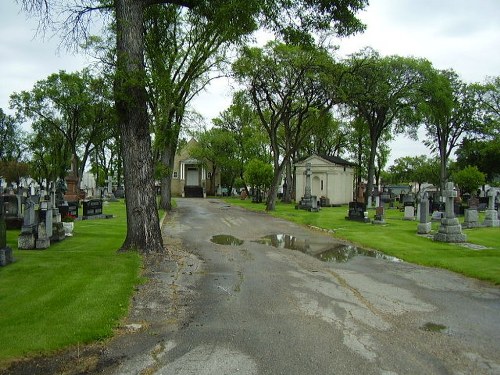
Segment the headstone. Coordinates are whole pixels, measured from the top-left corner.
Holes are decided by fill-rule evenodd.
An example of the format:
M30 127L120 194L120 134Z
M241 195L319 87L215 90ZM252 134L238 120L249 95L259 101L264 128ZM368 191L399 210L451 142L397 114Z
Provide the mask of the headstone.
M419 207L418 211L419 215L419 223L417 227L417 234L426 234L430 233L432 225L429 219L429 204L428 195L425 191L419 203Z
M23 221L22 208L22 202L25 198L19 195L13 194L3 194L3 201L4 217L7 229L20 229L22 225Z
M454 188L453 182L447 182L445 186L445 190L441 193L445 199L445 217L441 219L441 224L438 232L434 236L434 241L445 242L449 242L458 243L466 241L466 235L462 233L462 229L460 224L458 220L455 216L454 209L454 199L457 195L457 192Z
M380 224L386 224L385 217L384 207L382 206L378 206L377 208L376 206L376 211L374 220L371 222L374 224L382 225Z
M348 220L351 220L364 222L367 223L371 221L368 217L368 213L366 210L366 205L362 202L351 202L350 201L349 206L348 216L344 217Z
M468 208L470 209L465 209L464 214L464 222L463 226L467 228L474 228L479 226L479 217L477 209Z
M101 199L93 199L91 200L83 201L83 217L86 218L88 217L102 215L103 213L103 203Z
M51 239L50 237L51 242L55 242L64 240L66 236L63 223L59 221L60 222L53 222L52 227L52 234Z
M468 201L468 205L469 209L471 209L478 210L479 204L480 203L478 198L474 197L470 197Z
M247 196L247 192L246 189L242 189L240 195L240 199L242 200L246 200Z
M35 215L35 203L32 199L32 197L28 197L25 202L24 215L23 226L22 224L21 233L18 238L18 249L34 249L35 245L37 226Z
M125 191L123 186L118 186L114 193L115 197L118 198L125 198Z
M7 246L6 235L6 227L4 207L3 202L3 198L0 202L0 266L5 266L13 262L12 249Z
M313 212L318 212L319 210L317 202L317 197L311 195L311 174L312 176L311 168L311 164L307 162L306 167L305 177L306 176L305 192L299 203L298 208L306 210Z
M488 207L485 212L485 218L483 222L483 225L487 227L496 227L500 226L500 221L498 217L498 213L495 209L495 200L498 193L499 193L497 189L493 188L490 188L487 193L488 199Z
M404 215L403 220L415 220L415 207L412 205L405 205L404 208Z
M41 222L38 224L38 228L37 232L38 234L36 240L36 249L45 249L49 247L50 245L50 236L48 236L46 228L47 228L45 222Z
M431 221L441 221L442 218L444 218L444 212L435 210L437 211L433 211L431 218Z

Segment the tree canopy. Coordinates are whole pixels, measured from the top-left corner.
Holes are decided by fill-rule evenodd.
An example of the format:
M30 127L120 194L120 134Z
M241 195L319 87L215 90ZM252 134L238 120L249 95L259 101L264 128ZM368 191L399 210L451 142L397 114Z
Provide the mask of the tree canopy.
M420 88L425 79L424 73L431 64L425 60L398 56L381 57L377 52L370 49L366 49L352 55L345 62L348 68L348 73L344 81L344 100L346 105L357 119L366 126L369 137L370 151L367 163L368 172L367 181L367 201L373 189L373 183L375 172L375 161L380 140L384 137L391 139L394 135L403 133L414 134L420 122L417 107L420 100Z
M328 112L333 103L328 92L329 83L336 67L331 57L325 49L315 47L292 46L270 41L264 48L244 48L239 58L233 65L234 75L239 82L244 85L262 126L267 135L273 157L274 171L274 180L267 198L266 205L266 210L274 210L278 184L280 183L284 166L310 135L318 122L313 120L313 116Z
M73 41L73 45L80 43L82 35L86 36L92 12L111 10L116 22L116 71L114 87L115 101L123 153L127 206L127 235L122 250L136 249L142 252L164 252L156 207L154 181L154 172L145 84L144 43L144 10L153 4L172 4L190 8L201 15L222 25L240 26L246 29L263 25L294 41L303 41L310 32L332 30L340 36L363 30L363 25L355 16L356 12L364 8L368 0L331 1L315 0L303 0L295 1L281 0L267 1L257 0L233 1L217 0L213 1L189 0L152 1L148 0L118 0L110 2L100 0L76 1L69 4L63 0L54 1L38 0L21 0L24 10L39 17L43 25L51 24L57 26L64 39Z

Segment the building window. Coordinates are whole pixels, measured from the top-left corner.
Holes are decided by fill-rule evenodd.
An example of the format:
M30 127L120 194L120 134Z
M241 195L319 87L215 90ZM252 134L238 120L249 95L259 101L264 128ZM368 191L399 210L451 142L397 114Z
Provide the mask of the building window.
M324 188L323 181L324 180L321 180L321 190L322 192Z
M178 173L179 172L175 171L173 173L173 178L176 179L178 178Z

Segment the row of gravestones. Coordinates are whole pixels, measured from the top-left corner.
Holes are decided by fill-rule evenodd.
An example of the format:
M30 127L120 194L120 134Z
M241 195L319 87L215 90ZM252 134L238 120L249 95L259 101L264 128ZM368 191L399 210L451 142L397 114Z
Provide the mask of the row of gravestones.
M442 195L445 199L444 206L444 212L440 211L434 211L431 219L429 218L430 206L430 202L426 192L421 195L418 209L419 215L419 223L417 227L417 233L422 234L429 234L431 231L431 220L439 220L441 224L438 233L434 236L434 240L442 242L465 242L466 237L462 232L462 226L455 215L455 200L457 193L452 182L448 182ZM488 204L485 211L485 217L484 222L480 226L478 211L473 202L471 207L465 210L465 220L463 226L467 228L480 227L478 226L495 227L500 226L499 213L495 208L495 200L500 191L492 188L487 192ZM346 219L364 222L370 222L365 204L361 202L349 202L349 209ZM408 220L415 220L415 209L414 204L405 204L404 209L405 213L403 219ZM384 206L378 206L372 224L385 224L384 215Z
M52 198L41 200L39 195L27 196L11 194L7 194L1 196L2 225L0 235L6 237L6 229L20 228L21 232L18 238L18 248L23 250L32 249L45 249L49 247L51 242L63 240L66 236L61 217L69 215L78 218L78 202L65 202L56 207L56 199L53 193ZM83 210L84 218L100 217L104 216L102 210L102 200L96 200L83 201ZM12 250L8 248L4 251L2 245L0 253L0 265L9 264L12 260ZM24 210L20 209L24 204Z

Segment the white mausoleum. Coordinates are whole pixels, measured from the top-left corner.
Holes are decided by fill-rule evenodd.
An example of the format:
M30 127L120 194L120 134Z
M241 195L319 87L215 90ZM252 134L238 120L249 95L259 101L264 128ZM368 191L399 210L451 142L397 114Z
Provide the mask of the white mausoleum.
M316 196L319 201L321 197L328 198L331 205L347 204L353 200L355 164L338 157L313 155L295 164L295 193L296 201L299 201L305 192L306 182L306 166L309 162L311 166L311 195Z

